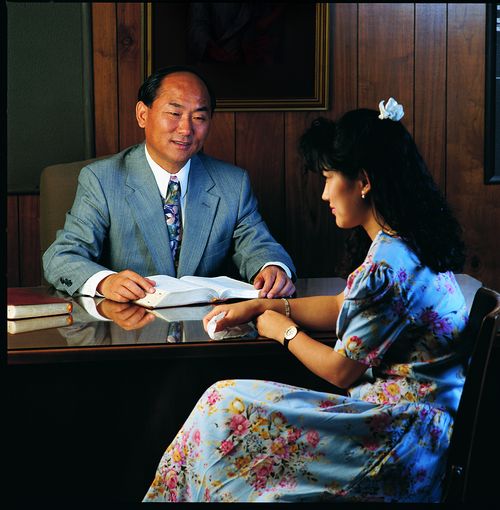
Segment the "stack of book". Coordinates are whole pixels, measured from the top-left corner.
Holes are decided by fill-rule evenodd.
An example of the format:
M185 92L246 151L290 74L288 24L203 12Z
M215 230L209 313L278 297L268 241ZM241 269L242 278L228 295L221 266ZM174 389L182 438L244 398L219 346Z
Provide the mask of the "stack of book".
M51 295L48 293L46 288L41 287L39 288L7 288L7 329L8 333L13 334L37 330L67 326L72 324L73 320L71 313L73 309L73 305L69 297L65 298Z

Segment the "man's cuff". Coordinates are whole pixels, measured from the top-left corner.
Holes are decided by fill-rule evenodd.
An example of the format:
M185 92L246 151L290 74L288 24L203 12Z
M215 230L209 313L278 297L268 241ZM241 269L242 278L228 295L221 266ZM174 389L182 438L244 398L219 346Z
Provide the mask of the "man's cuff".
M290 269L284 264L280 262L269 262L265 264L264 264L261 269L260 271L266 267L272 265L277 266L283 269L289 278L292 279L292 275Z
M92 297L96 296L101 297L105 297L96 290L99 283L106 277L112 274L116 274L116 272L108 270L100 271L89 278L80 288L78 292L83 295Z
M97 307L104 299L95 299L91 297L83 296L78 298L78 302L84 309L88 314L97 319L103 321L110 321L112 320L103 316L98 312Z

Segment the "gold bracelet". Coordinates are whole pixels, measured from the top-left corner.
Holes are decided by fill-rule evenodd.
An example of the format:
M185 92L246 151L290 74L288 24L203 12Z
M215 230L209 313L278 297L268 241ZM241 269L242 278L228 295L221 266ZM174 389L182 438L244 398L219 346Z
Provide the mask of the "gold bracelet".
M283 297L283 298L280 299L284 302L285 306L285 313L286 317L290 318L291 316L291 310L290 305L288 299Z

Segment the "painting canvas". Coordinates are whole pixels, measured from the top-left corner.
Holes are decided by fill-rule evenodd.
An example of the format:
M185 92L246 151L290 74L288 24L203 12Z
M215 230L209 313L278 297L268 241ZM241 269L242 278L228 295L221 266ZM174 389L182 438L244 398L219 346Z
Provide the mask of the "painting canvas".
M222 3L160 3L149 3L146 10L147 72L167 65L186 64L194 66L204 74L213 86L217 97L218 110L319 110L328 108L329 56L329 4L303 3L270 3L248 2Z

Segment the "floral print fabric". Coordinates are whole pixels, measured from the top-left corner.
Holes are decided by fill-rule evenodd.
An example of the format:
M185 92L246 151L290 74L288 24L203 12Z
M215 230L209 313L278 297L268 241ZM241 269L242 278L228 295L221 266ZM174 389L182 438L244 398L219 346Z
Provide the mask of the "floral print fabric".
M464 379L457 337L467 321L465 301L452 273L436 274L424 267L402 241L381 233L375 239L363 264L349 277L345 293L345 301L338 319L336 351L367 365L370 369L345 396L319 392L268 381L246 380L221 381L208 388L161 459L153 482L144 501L355 501L438 501L453 420Z

